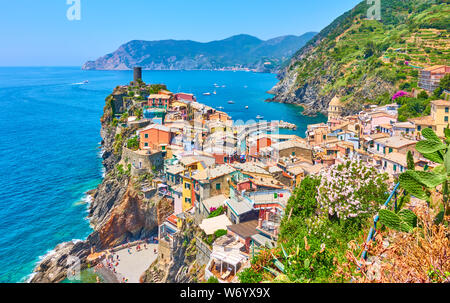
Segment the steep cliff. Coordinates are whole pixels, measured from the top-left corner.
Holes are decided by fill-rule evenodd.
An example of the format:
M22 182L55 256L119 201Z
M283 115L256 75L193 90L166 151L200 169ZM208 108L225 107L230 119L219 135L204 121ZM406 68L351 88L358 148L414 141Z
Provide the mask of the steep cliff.
M450 58L448 53L450 20L450 5L444 1L413 0L409 1L393 0L382 0L381 5L381 20L367 20L367 13L370 6L364 1L332 22L295 54L290 62L279 75L280 82L270 91L275 95L270 101L299 104L306 106L305 114L313 114L317 112L325 112L331 99L336 95L346 102L346 112L353 113L359 111L364 103L381 103L390 102L390 98L397 89L409 90L417 86L418 69L432 65L448 63Z
M121 149L117 148L116 127L111 125L112 116L110 112L111 108L108 104L109 96L106 100L105 112L102 118L101 137L102 135L103 163L105 170L105 177L102 183L94 190L90 192L93 200L89 207L89 218L93 231L86 240L77 242L68 242L60 244L36 266L31 282L59 282L66 278L67 272L71 265L70 261L75 257L79 259L82 268L86 266L86 257L91 253L91 249L97 252L130 241L147 237L158 227L157 216L157 209L159 198L146 199L140 191L142 181L118 170L117 165L121 159ZM125 131L122 135L129 133Z

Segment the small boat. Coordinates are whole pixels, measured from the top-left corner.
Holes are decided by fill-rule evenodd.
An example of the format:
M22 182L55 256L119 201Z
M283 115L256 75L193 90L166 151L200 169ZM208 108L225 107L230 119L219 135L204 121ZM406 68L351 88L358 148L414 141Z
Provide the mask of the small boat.
M231 100L227 102L229 103L227 104L234 104L235 102Z
M81 83L84 84L90 83L88 82L90 81L86 80Z
M264 117L265 116L258 115L257 114L256 119L263 119Z
M248 109L249 107L250 106L245 106L245 109Z
M222 85L222 88L225 88L226 86L227 85Z
M203 93L203 95L208 96L212 94L209 92L205 92L207 93Z
M215 95L218 93L215 91L212 93Z
M217 108L217 109L222 110L225 108L221 106L220 106L218 107Z

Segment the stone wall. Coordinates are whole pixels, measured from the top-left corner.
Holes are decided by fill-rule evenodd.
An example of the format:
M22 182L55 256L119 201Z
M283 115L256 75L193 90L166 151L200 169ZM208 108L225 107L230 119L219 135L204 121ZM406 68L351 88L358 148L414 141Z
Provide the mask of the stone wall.
M199 237L196 237L196 249L197 247L196 259L197 263L201 266L206 265L209 261L212 251L206 243L202 241Z
M147 172L151 172L153 167L154 167L158 170L162 169L164 162L164 160L162 152L150 153L143 153L140 151L134 151L127 148L123 147L122 155L122 159L124 159L127 164L132 164L132 169L131 171L132 175L139 175Z

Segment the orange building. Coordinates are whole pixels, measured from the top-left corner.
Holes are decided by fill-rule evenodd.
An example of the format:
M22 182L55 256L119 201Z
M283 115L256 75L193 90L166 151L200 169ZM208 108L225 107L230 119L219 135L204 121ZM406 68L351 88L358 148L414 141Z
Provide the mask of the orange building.
M139 132L140 140L140 149L148 149L159 150L160 145L169 145L172 139L173 134L169 128L165 126L157 124L152 124L147 127L143 129Z
M151 107L156 108L163 108L168 109L171 104L171 103L173 96L169 94L165 94L159 93L161 94L153 94L149 95L148 100L148 106Z

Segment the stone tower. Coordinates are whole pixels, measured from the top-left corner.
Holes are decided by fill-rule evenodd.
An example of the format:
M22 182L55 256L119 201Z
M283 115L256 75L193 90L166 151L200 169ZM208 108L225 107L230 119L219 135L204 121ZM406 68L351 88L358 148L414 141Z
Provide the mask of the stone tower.
M138 83L139 80L142 80L142 67L134 67L134 83Z

